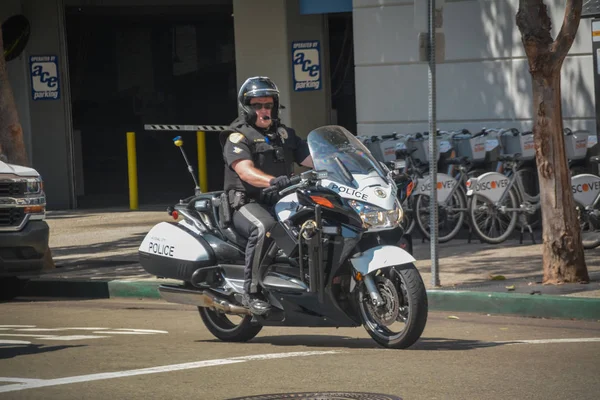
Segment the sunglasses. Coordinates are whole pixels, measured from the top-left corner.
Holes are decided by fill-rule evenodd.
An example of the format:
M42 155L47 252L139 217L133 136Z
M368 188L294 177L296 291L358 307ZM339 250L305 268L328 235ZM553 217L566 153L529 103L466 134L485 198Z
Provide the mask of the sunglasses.
M270 110L274 107L274 103L254 103L249 105L255 110L260 110L264 107L266 110Z

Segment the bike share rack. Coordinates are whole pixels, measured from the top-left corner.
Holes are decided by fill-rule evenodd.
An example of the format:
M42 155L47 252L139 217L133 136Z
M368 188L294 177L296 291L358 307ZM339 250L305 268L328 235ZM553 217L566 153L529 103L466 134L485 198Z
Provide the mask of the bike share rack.
M178 132L176 131L196 132L197 144L198 166L198 177L201 190L204 192L208 192L208 179L205 136L207 132L223 131L229 129L229 126L207 125L189 125L155 124L144 124L144 131L161 131ZM137 170L136 137L135 132L126 132L127 148L128 170L129 199L130 209L135 210L139 209Z
M490 129L485 128L473 133L466 129L462 129L451 131L437 131L438 153L436 157L442 168L446 168L444 161L454 157L468 159L475 168L488 172L496 172L503 173L503 163L499 161L500 155L521 154L520 159L537 171L534 165L535 161L535 151L534 136L532 131L520 131L515 128L504 128ZM388 164L397 161L394 150L410 151L410 157L424 167L430 163L430 157L428 144L428 132L406 133L394 132L390 134L357 137L369 150L377 160ZM580 168L599 176L598 167L594 164L587 161L598 153L599 147L596 135L586 130L579 130L573 131L567 127L563 131L563 136L567 159L572 173ZM454 165L448 165L448 174L453 176ZM533 235L529 226L530 233L534 242ZM521 244L523 233L522 228L521 237ZM469 233L469 243L471 238Z

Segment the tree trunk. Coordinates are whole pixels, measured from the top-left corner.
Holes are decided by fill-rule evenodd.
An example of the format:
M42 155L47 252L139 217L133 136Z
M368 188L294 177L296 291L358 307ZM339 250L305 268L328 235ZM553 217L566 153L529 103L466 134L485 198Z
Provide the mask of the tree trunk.
M560 70L554 70L550 77L533 76L533 105L537 111L534 124L534 132L542 209L543 237L543 282L547 284L570 282L589 281L580 231L572 193L564 143L563 132L560 81Z
M23 138L23 131L20 123L16 106L10 83L8 77L4 55L3 37L0 30L0 156L4 156L6 162L13 164L30 167ZM52 269L56 267L52 257L50 248L48 248L44 255L44 269Z
M25 166L29 166L29 163L24 143L22 126L20 125L14 98L8 78L4 56L4 51L2 35L0 31L0 153L4 155L9 163Z
M561 67L575 37L581 16L582 0L567 0L566 11L562 27L555 42L551 36L551 22L543 0L520 0L516 21L522 35L522 39L528 58L533 87L534 133L537 166L539 179L543 229L543 284L557 284L569 282L588 282L589 278L584 257L581 234L574 204L564 142L561 99Z

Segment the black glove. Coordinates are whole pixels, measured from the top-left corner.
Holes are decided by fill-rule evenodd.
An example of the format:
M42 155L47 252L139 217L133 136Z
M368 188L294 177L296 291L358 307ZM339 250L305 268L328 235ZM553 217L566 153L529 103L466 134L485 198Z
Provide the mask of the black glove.
M287 187L291 184L290 178L284 175L281 175L270 180L270 182L269 182L271 186L276 186L279 191L280 191Z

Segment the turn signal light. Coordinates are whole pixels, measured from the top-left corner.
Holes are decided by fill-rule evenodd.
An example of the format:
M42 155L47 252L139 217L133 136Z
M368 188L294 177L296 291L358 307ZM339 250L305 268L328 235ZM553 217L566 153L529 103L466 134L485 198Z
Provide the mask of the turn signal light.
M29 206L24 208L24 212L29 214L30 213L43 213L45 210L44 206L38 205L34 206Z
M411 181L407 186L406 195L406 197L409 197L412 192L414 188L414 182Z
M177 220L179 216L177 211L173 211L172 214L171 214L174 220Z
M311 198L315 203L325 207L333 209L334 207L333 203L329 200L321 196L311 196Z

